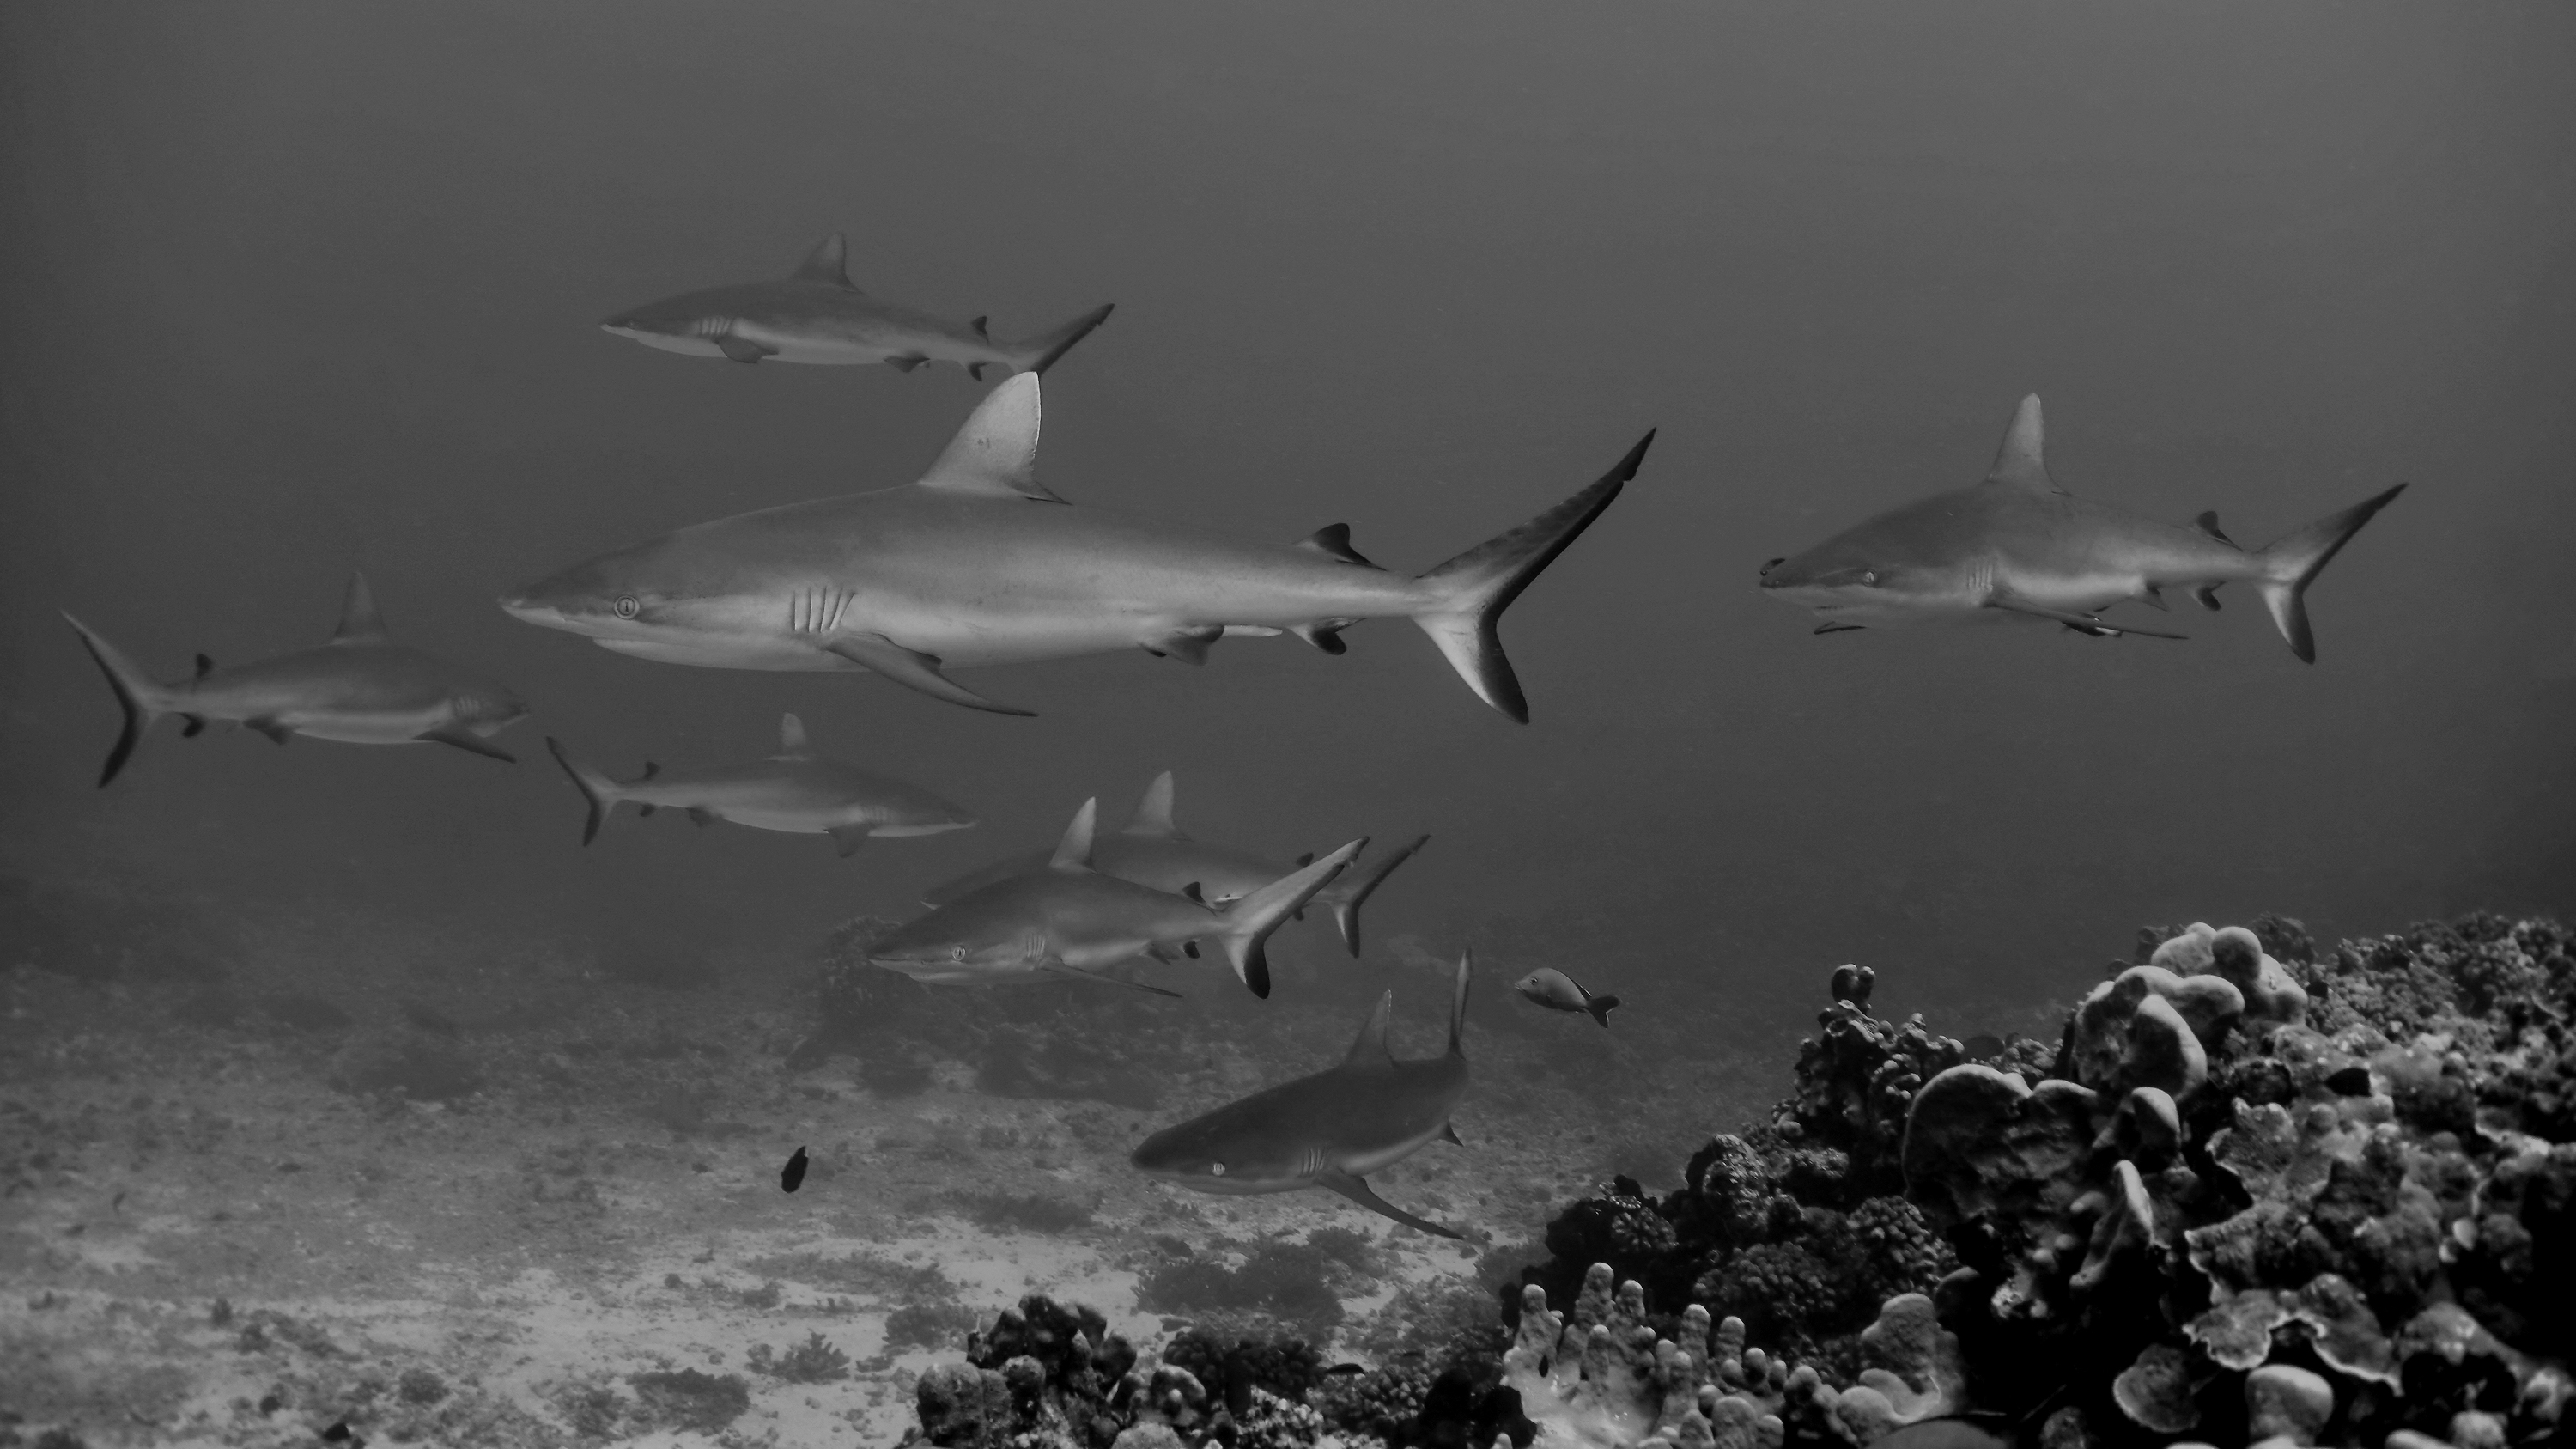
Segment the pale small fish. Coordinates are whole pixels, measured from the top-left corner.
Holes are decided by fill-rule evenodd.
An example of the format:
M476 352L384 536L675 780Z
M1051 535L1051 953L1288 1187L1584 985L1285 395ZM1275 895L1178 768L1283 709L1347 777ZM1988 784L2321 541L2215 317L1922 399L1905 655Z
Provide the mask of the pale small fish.
M352 573L338 627L328 645L239 666L219 668L201 653L191 679L156 683L112 644L68 613L63 614L104 673L124 713L123 729L101 772L100 787L115 779L152 723L168 714L185 719L184 736L196 736L211 722L237 723L282 744L297 735L358 744L440 743L512 764L516 758L486 740L529 712L507 688L390 640L363 574Z
M2088 635L2185 636L2104 622L2098 611L2126 599L2164 609L2163 589L2185 589L2208 610L2220 608L2215 590L2232 581L2254 586L2285 640L2303 662L2316 655L2304 594L2335 554L2407 485L2400 483L2365 501L2300 528L2258 550L2243 550L2220 531L2215 513L2202 513L2192 526L2175 525L2069 495L2051 479L2044 464L2041 403L2035 394L2021 403L1987 478L1977 485L1904 505L1853 527L1798 555L1770 560L1760 572L1765 593L1823 618L1817 634L1913 622L2021 618L2053 621Z
M1555 968L1540 968L1529 973L1514 984L1514 990L1524 998L1541 1007L1564 1012L1588 1014L1606 1029L1609 1025L1608 1012L1622 1004L1616 995L1595 995L1576 983L1565 973Z
M930 362L955 362L980 381L987 366L1028 373L1042 372L1107 318L1113 307L1104 305L1054 329L1017 343L999 342L989 334L985 316L962 325L861 292L847 277L845 236L836 232L817 245L790 277L694 291L626 311L601 323L602 330L660 350L750 364L764 361L830 365L886 364L906 372Z
M1394 993L1384 993L1343 1060L1325 1071L1273 1086L1150 1136L1130 1157L1135 1168L1195 1191L1250 1196L1321 1186L1407 1226L1450 1239L1464 1235L1384 1202L1368 1187L1364 1176L1401 1160L1433 1141L1460 1142L1450 1118L1469 1086L1469 1067L1463 1052L1463 1026L1471 975L1471 956L1462 956L1455 971L1447 1053L1434 1059L1397 1060L1387 1038Z
M1481 700L1522 722L1528 706L1495 632L1501 611L1612 502L1641 463L1651 432L1607 474L1559 506L1415 578L1388 572L1359 555L1338 523L1292 546L1237 542L1063 501L1036 481L1041 384L1025 373L994 389L923 478L907 486L777 507L695 526L583 563L499 601L521 620L590 637L609 649L663 662L755 670L874 672L945 701L1004 714L1032 713L988 699L950 677L950 670L1134 649L1200 664L1214 641L1232 634L1293 634L1326 653L1343 653L1340 631L1363 618L1406 617L1428 634Z

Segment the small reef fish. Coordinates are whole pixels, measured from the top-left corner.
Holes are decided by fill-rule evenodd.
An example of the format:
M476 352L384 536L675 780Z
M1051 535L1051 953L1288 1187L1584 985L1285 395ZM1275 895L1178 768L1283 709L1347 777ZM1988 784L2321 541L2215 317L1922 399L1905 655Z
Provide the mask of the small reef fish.
M1202 938L1214 938L1237 975L1257 997L1267 997L1271 986L1264 945L1274 931L1310 901L1367 843L1358 839L1222 908L1117 878L1090 866L1097 800L1086 800L1044 870L994 882L884 935L868 948L869 962L933 984L993 984L1048 975L1103 981L1169 996L1178 994L1104 975L1101 970L1149 953L1162 955Z
M980 381L987 366L1032 373L1044 371L1112 313L1106 304L1048 332L1015 344L994 340L982 316L963 326L863 293L847 278L845 237L837 232L820 242L788 278L698 290L639 307L602 321L602 329L661 350L693 356L722 357L740 363L778 362L835 365L886 364L907 372L929 362L954 362Z
M634 802L645 816L660 808L679 809L701 826L721 820L763 830L830 836L843 858L854 854L870 836L901 837L933 834L975 826L976 816L920 788L813 755L799 717L782 715L779 754L751 764L665 772L648 762L639 778L620 783L578 762L551 736L545 743L589 803L582 843L593 842L607 814L620 802Z
M1150 1136L1130 1157L1137 1169L1200 1192L1246 1196L1321 1187L1404 1224L1447 1239L1463 1234L1385 1203L1366 1184L1365 1175L1393 1164L1435 1140L1459 1142L1450 1119L1470 1082L1461 1038L1471 976L1471 955L1461 955L1454 980L1448 1051L1439 1058L1406 1061L1394 1058L1388 1037L1394 993L1384 993L1342 1062L1324 1071L1260 1091Z
M1514 984L1514 990L1524 998L1539 1006L1558 1011L1588 1014L1605 1029L1609 1026L1608 1013L1622 1003L1616 995L1595 995L1576 983L1566 973L1554 968L1541 968L1526 975Z
M2035 394L2022 400L1986 480L1971 487L1930 497L1879 515L1795 556L1773 559L1761 570L1761 588L1771 596L1820 616L1819 634L1920 621L2037 618L2094 636L2186 637L2102 621L2097 611L2131 598L2162 609L2164 588L2186 589L2205 609L2218 610L2217 588L2234 581L2254 586L2295 655L2310 663L2316 655L2303 594L2338 551L2407 485L2401 483L2363 502L2302 527L2258 550L2244 550L2220 532L2215 513L2204 513L2188 528L2073 497L2053 482L2044 466L2041 402Z
M1641 463L1651 432L1602 478L1553 509L1413 579L1384 570L1358 554L1338 523L1295 545L1244 544L1065 502L1036 481L1041 385L1024 373L995 388L922 479L904 487L787 505L702 524L586 562L500 600L502 608L526 622L592 637L604 647L651 660L712 667L793 671L871 671L950 703L1007 714L1033 713L988 699L949 677L948 670L1135 649L1201 664L1213 642L1230 634L1293 634L1326 653L1343 653L1339 631L1366 617L1407 617L1427 633L1482 700L1521 722L1528 706L1495 632L1501 611L1613 501Z
M797 1192L805 1178L809 1165L809 1160L805 1146L800 1145L786 1162L781 1172L780 1180L782 1191L791 1194Z
M1244 850L1196 841L1178 829L1173 818L1174 776L1167 770L1149 785L1130 824L1121 832L1096 838L1090 862L1094 870L1165 892L1183 895L1194 885L1209 905L1226 905L1311 862L1311 856L1287 865ZM1359 909L1392 872L1428 842L1425 834L1366 868L1346 870L1314 898L1313 904L1328 913L1352 958L1361 955ZM922 896L925 904L938 908L997 881L1045 869L1052 853L1043 850L1015 856L933 887Z
M338 627L327 646L224 669L200 653L191 679L166 684L153 681L122 652L67 612L63 615L105 674L124 713L124 726L99 776L101 788L117 776L152 723L166 714L185 719L184 736L197 736L210 721L242 724L282 745L295 735L360 744L440 743L511 764L516 757L485 741L530 711L508 689L390 640L363 574L352 573Z

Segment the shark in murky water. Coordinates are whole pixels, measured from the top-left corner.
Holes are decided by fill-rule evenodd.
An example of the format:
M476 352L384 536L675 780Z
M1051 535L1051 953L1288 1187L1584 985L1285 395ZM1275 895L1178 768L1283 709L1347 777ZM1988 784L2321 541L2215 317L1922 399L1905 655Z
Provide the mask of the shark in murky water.
M1225 635L1292 633L1327 653L1342 653L1339 631L1365 617L1406 617L1428 633L1480 699L1524 722L1528 706L1495 631L1502 610L1611 503L1641 463L1651 432L1604 477L1544 514L1415 578L1385 571L1352 549L1347 528L1334 524L1295 546L1234 542L1062 501L1036 481L1040 382L1024 373L994 389L924 477L910 486L778 507L696 526L582 564L501 600L503 608L527 622L589 636L609 649L666 662L741 669L875 672L950 703L1014 715L1032 712L993 702L949 677L954 668L1080 656L1132 648L1196 663Z
M2207 609L2218 609L2217 588L2239 581L2256 588L2285 640L2303 662L2316 657L2303 595L2329 561L2405 484L2303 527L2256 551L2239 547L2220 531L2215 513L2203 513L2193 526L2173 525L2069 495L2051 479L2044 464L2041 403L2035 394L2023 400L1984 482L1908 504L1860 524L1799 555L1771 560L1760 573L1765 593L1823 618L1818 634L1920 621L2025 618L2053 621L2086 635L2184 636L2101 620L2099 610L2132 598L2162 610L2164 589L2186 590Z
M390 640L365 577L352 573L338 629L327 646L224 669L199 654L192 678L172 683L155 682L113 645L68 613L64 614L106 676L124 712L124 726L97 782L103 787L117 776L152 723L166 714L186 720L184 735L195 736L210 722L238 723L282 744L295 735L361 744L441 743L509 763L516 758L486 740L529 712L507 688Z
M1308 903L1366 844L1364 836L1223 907L1116 878L1090 866L1097 801L1085 801L1044 870L993 882L880 937L867 948L869 962L933 984L993 984L1052 975L1110 981L1099 970L1145 955L1193 954L1201 939L1215 941L1238 976L1256 996L1267 997L1271 983L1264 944L1274 931Z
M800 719L792 713L782 716L779 754L750 764L664 772L648 762L640 778L620 783L574 760L558 741L549 736L547 746L589 802L583 842L593 841L606 815L620 802L632 802L647 816L660 807L681 810L700 826L722 820L758 829L830 836L844 858L856 852L868 838L928 835L976 825L973 814L924 790L813 754Z
M1461 956L1454 981L1448 1048L1443 1057L1407 1061L1394 1058L1388 1036L1394 993L1383 995L1342 1062L1325 1071L1271 1087L1150 1136L1132 1155L1131 1163L1142 1171L1200 1192L1251 1196L1320 1186L1408 1226L1451 1239L1462 1234L1383 1202L1363 1179L1437 1140L1459 1142L1450 1118L1470 1083L1462 1036L1471 975L1471 956Z
M1195 840L1179 829L1173 819L1174 777L1167 770L1149 785L1130 824L1121 832L1095 838L1089 862L1095 870L1165 892L1183 895L1195 888L1206 903L1222 907L1312 862L1312 856L1287 864L1248 851ZM1362 868L1355 863L1316 895L1313 905L1329 913L1351 957L1361 955L1360 908L1393 871L1428 842L1426 834ZM935 886L923 895L924 904L939 907L996 882L1047 868L1052 853L1043 850L1015 856Z
M847 278L845 237L837 233L821 241L789 278L697 290L630 310L603 321L602 329L661 350L755 364L764 361L834 365L886 364L907 372L928 362L956 362L980 380L989 366L1015 372L1042 372L1102 322L1113 310L1106 304L1049 332L1013 344L990 337L984 316L962 326L861 292Z

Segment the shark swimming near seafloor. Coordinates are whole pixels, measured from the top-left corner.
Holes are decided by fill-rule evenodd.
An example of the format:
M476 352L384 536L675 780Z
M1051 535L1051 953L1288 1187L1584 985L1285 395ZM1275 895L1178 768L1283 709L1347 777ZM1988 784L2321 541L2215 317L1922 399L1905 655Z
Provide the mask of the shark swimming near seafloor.
M1098 974L1102 969L1148 954L1167 957L1204 939L1215 941L1239 978L1256 996L1267 997L1271 987L1265 947L1269 936L1309 902L1366 844L1364 836L1220 908L1188 895L1161 891L1094 870L1091 861L1097 800L1087 800L1075 817L1045 869L996 881L878 937L867 947L868 962L930 984L984 985L1054 976L1126 983Z
M1642 462L1652 432L1604 476L1561 504L1415 578L1388 571L1359 555L1338 523L1293 546L1235 542L1063 501L1036 480L1041 385L1027 372L997 386L920 480L902 487L778 507L698 525L578 565L499 601L523 621L588 636L609 649L656 661L753 670L875 672L940 700L998 713L1033 713L988 699L950 677L954 668L1083 656L1132 648L1200 664L1212 643L1231 634L1294 634L1325 653L1343 653L1340 631L1367 617L1407 617L1430 636L1479 698L1519 722L1528 706L1495 629L1502 610L1615 499Z
M1206 903L1222 907L1312 862L1312 856L1285 864L1249 851L1195 840L1180 830L1173 819L1174 775L1166 770L1149 785L1130 824L1121 832L1096 837L1091 848L1092 869L1168 893L1183 894L1195 888ZM1362 868L1355 863L1317 894L1312 904L1329 914L1351 957L1361 952L1360 907L1394 871L1430 839L1426 834ZM1014 856L930 888L921 898L927 906L942 906L1000 880L1046 869L1052 853L1044 850Z
M917 787L815 755L796 714L782 716L779 754L748 764L663 772L649 762L638 779L620 782L576 761L555 738L546 739L550 750L583 794L589 807L582 843L591 844L607 814L620 802L634 803L646 816L661 808L681 810L701 826L720 820L759 829L831 837L843 858L855 853L868 838L927 835L974 826L973 814Z
M1273 1086L1151 1135L1130 1157L1137 1169L1199 1192L1251 1196L1320 1186L1401 1223L1448 1239L1461 1233L1388 1204L1369 1188L1365 1176L1403 1159L1434 1140L1459 1141L1450 1118L1470 1083L1462 1038L1473 956L1463 954L1455 971L1447 1053L1434 1059L1395 1059L1388 1036L1394 993L1384 993L1342 1062L1322 1072Z
M963 326L863 293L847 278L845 237L837 232L821 241L788 278L702 289L631 309L601 322L602 329L661 350L749 363L766 361L832 365L886 364L907 372L929 362L954 362L980 380L989 366L1016 372L1043 372L1105 319L1113 309L1106 304L1053 330L1014 344L991 338L983 316Z
M2234 581L2254 586L2293 653L2311 663L2316 653L2303 596L2320 572L2365 524L2405 488L2402 483L2254 550L2242 549L2220 531L2215 513L2202 513L2192 527L2173 525L2067 494L2044 467L2042 406L2036 394L2021 402L1987 478L1973 487L1929 497L1879 515L1795 556L1772 559L1759 577L1765 593L1822 617L1817 634L1921 621L2024 618L2052 621L2088 635L2185 636L2104 621L2098 611L2132 598L2162 610L2164 589L2186 589L2205 609L2219 609L2216 589Z
M326 646L221 669L201 653L191 679L157 683L107 640L67 612L63 615L104 673L124 713L124 725L97 781L101 788L117 777L152 723L166 714L183 717L186 737L201 733L209 722L239 723L282 745L295 735L360 744L440 743L512 764L516 758L487 740L529 711L507 688L390 640L364 574L351 574L338 627Z

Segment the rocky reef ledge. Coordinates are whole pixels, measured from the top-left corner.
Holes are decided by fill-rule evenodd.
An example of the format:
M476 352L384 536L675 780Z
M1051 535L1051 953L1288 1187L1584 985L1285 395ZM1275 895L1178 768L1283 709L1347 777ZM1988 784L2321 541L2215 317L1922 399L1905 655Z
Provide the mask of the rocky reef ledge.
M2070 1011L2059 1041L1946 1037L1872 1013L1870 972L1844 966L1796 1069L1796 1093L1765 1123L1708 1141L1667 1197L1618 1178L1548 1224L1549 1261L1524 1269L1490 1331L1426 1343L1377 1367L1327 1367L1307 1343L1181 1336L1149 1363L1093 1314L1033 1296L971 1342L967 1361L924 1376L912 1444L1000 1449L1285 1449L1305 1445L1725 1449L1879 1445L1883 1449L2117 1449L2175 1444L2487 1449L2566 1442L2576 1429L2567 1288L2576 1284L2576 962L2557 923L2483 915L2345 943L2321 960L2296 920L2142 930L2136 952Z

